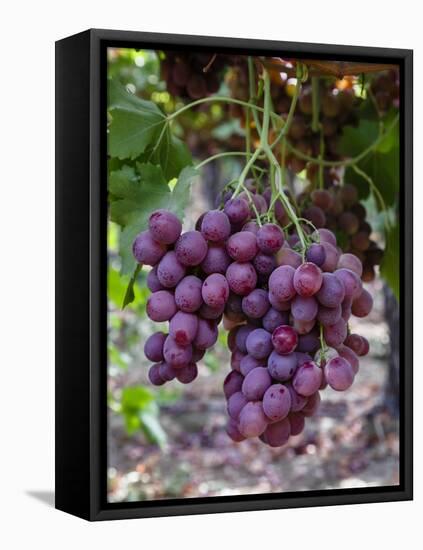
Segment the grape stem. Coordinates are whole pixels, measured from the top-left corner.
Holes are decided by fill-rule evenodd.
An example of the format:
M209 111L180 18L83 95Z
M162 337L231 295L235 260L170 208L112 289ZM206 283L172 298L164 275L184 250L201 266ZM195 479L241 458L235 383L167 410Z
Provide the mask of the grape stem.
M260 138L260 148L262 148L268 158L270 163L274 166L278 178L277 179L279 188L276 197L280 199L289 216L296 228L302 247L304 257L306 246L306 239L299 220L283 190L282 185L283 177L281 167L276 158L268 142L268 134L270 115L270 102L271 98L270 85L270 80L268 72L264 70L263 78L264 80L264 107L263 126ZM285 132L284 136L289 130L289 126L287 123L283 129Z
M369 185L372 192L380 203L380 207L384 214L384 221L386 229L389 231L390 225L387 214L387 207L382 195L370 176L367 174L354 163L351 167L356 173L366 180Z
M229 97L225 96L211 96L196 100L182 107L176 111L170 114L165 117L167 122L169 122L184 112L190 109L195 106L207 103L215 102L216 103L222 102L235 104L243 106L252 109L252 110L264 113L264 109L252 103ZM280 121L281 117L274 112L271 112L270 115Z
M275 139L270 146L272 150L280 140L287 135L293 119L297 103L301 89L301 65L298 63L296 71L296 77L297 79L294 93L291 102L289 111L283 127L278 135Z
M207 158L199 163L195 166L196 170L201 168L210 162L220 158L232 156L239 156L246 157L250 156L250 154L246 152L236 151L232 151L228 152L224 152L218 153Z
M327 350L327 346L324 337L323 327L320 323L320 361L321 361L325 359L325 355Z

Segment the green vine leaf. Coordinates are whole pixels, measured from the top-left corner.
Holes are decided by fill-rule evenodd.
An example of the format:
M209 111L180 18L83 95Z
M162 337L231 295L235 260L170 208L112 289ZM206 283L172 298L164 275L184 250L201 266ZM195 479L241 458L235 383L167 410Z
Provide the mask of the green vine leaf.
M152 150L148 149L146 152L145 157L147 161L161 166L165 178L169 181L179 175L181 171L185 166L189 166L193 163L191 154L185 143L171 133L169 126L167 126L160 140Z
M356 165L370 177L382 196L387 207L394 205L399 191L399 177L400 173L399 160L399 133L397 124L381 141L376 149ZM379 133L379 121L362 119L356 128L349 127L345 128L341 141L340 151L349 157L354 157L369 146L377 137ZM345 176L345 181L351 183L357 187L360 199L366 199L370 193L369 185L352 167L348 167ZM391 122L388 117L387 123Z
M130 93L114 81L109 81L109 111L111 118L109 130L108 151L110 156L122 159L135 159L145 151L148 146L156 143L166 123L166 118L155 103L141 99Z
M399 302L400 297L399 274L399 269L400 247L399 248L400 232L399 223L397 222L386 234L386 240L384 256L381 266L381 274L394 293Z

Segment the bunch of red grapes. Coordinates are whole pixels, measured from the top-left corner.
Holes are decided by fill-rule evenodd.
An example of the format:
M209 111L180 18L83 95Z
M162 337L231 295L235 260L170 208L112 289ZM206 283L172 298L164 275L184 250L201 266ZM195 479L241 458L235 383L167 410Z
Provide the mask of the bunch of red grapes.
M342 242L342 250L354 254L363 264L361 277L364 282L371 282L375 277L375 266L380 264L383 257L383 251L371 238L372 228L366 220L366 211L363 205L359 202L357 190L353 185L346 184L342 186L332 184L328 189L314 190L310 194L306 193L298 198L302 209L301 215L313 223L316 228L327 228L334 232Z
M162 77L166 82L167 90L173 95L185 99L196 100L210 95L218 91L222 80L222 73L226 63L225 56L207 53L197 53L167 52L166 57L161 64Z
M320 403L320 391L328 385L336 391L346 391L352 384L359 367L359 357L368 353L369 345L365 337L349 333L348 324L351 315L366 317L372 308L372 297L362 284L362 262L355 254L341 252L333 232L323 228L306 233L306 247L299 248L298 237L294 232L286 239L279 225L270 221L267 212L271 199L270 189L259 193L252 188L239 194L223 193L220 208L204 213L197 222L195 230L182 233L182 224L173 213L160 209L150 216L148 229L137 236L133 246L134 256L138 263L153 266L146 281L152 293L147 302L147 314L155 322L169 321L169 333L157 332L145 342L145 356L154 363L149 372L150 381L157 386L176 378L184 384L193 381L198 373L196 364L217 339L221 319L228 330L228 346L231 351L231 370L225 379L223 388L229 416L227 432L234 441L257 437L272 447L283 446L291 436L303 431L305 418L314 414ZM282 203L278 199L275 220L287 218Z

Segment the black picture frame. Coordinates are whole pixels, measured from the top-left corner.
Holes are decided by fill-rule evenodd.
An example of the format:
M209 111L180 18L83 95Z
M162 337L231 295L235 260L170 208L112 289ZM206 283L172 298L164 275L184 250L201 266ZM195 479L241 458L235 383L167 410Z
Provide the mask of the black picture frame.
M413 129L412 124L413 54L411 50L194 36L91 29L56 42L56 435L56 508L88 520L100 520L332 505L408 500L412 499L413 468L412 455L413 410L412 393L412 251L413 247L412 196ZM271 494L170 500L112 504L106 499L107 413L106 393L107 359L106 332L106 266L107 182L106 159L106 50L107 46L192 49L198 50L279 55L289 57L331 59L399 64L401 73L400 124L401 136L400 258L401 280L400 324L401 358L400 403L400 482L399 486Z

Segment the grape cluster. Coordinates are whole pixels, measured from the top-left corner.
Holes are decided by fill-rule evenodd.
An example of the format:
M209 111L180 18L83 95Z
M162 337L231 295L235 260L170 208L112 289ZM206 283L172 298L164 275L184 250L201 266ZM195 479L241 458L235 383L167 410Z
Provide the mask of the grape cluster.
M364 282L371 282L375 277L375 266L380 264L383 257L383 251L371 238L372 228L366 220L366 210L358 199L357 189L352 185L346 183L342 186L331 184L328 189L317 189L298 197L298 201L301 206L301 216L308 220L317 228L326 228L334 232L339 240L343 251L351 253L358 258L363 265L361 277Z
M370 87L373 96L378 109L381 114L387 113L391 107L398 108L399 104L400 91L399 74L398 70L380 72L372 81Z
M206 53L195 53L173 52L168 51L161 65L162 77L166 82L167 89L173 95L185 99L195 100L216 93L219 89L222 78L222 74L226 63L225 56Z
M314 414L320 403L320 391L328 385L339 392L351 387L359 366L359 357L368 353L369 345L363 336L348 333L349 316L365 317L372 308L372 296L362 286L362 262L352 253L342 253L332 231L322 228L306 235L306 248L299 252L298 235L292 234L286 239L279 225L266 218L271 200L270 189L260 193L248 181L242 193L224 192L219 198L219 208L201 215L194 230L181 233L182 225L175 215L165 210L156 211L150 217L148 230L140 233L134 241L133 254L138 263L153 266L146 281L152 293L147 302L147 315L155 322L169 321L169 332L156 332L145 342L145 356L154 363L149 372L150 381L157 386L175 378L184 384L193 381L197 375L196 363L216 341L221 320L228 331L228 346L231 352L231 370L225 379L223 388L229 417L227 433L235 442L256 436L272 447L284 445L290 436L303 431L305 418ZM287 218L285 210L279 198L275 211L275 220ZM264 215L255 220L256 213Z

